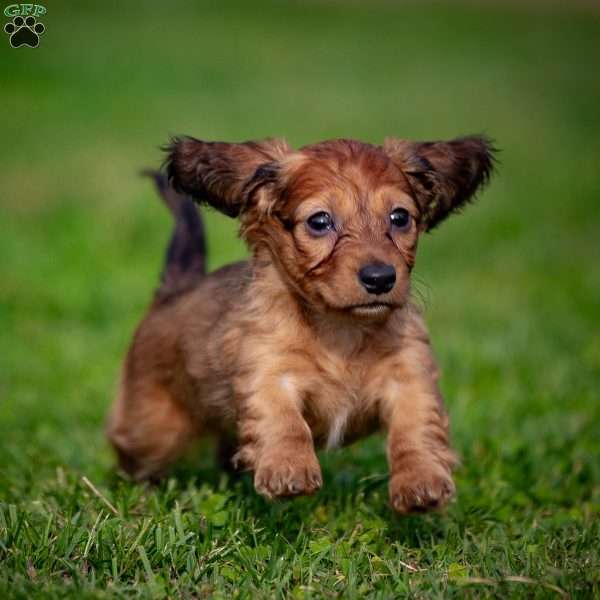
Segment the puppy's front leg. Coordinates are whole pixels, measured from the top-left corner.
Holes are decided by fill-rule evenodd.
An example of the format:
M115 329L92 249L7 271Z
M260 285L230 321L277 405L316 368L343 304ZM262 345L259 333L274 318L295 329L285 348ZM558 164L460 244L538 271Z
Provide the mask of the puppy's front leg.
M389 493L392 506L399 513L418 512L440 508L450 500L456 491L451 473L457 459L449 444L449 423L436 382L436 370L431 354L413 363L412 368L404 362L394 372L401 376L386 382L381 407L381 417L388 430L388 457L390 469Z
M257 492L269 498L309 494L320 488L322 484L321 470L315 453L311 431L302 415L300 391L296 388L290 376L272 377L262 385L257 386L257 391L249 395L241 404L239 425L242 447L233 460L254 471L254 482Z

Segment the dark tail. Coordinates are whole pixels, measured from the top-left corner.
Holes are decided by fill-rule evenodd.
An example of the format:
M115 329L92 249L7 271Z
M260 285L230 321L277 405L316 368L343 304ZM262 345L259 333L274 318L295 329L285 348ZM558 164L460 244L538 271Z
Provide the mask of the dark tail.
M205 273L206 246L204 229L201 217L195 204L190 197L179 194L170 186L167 176L157 171L145 171L144 174L152 177L162 198L172 213L175 219L175 226L168 247L165 264L161 276L161 283L155 294L155 300L160 303L166 302L172 298L192 288Z

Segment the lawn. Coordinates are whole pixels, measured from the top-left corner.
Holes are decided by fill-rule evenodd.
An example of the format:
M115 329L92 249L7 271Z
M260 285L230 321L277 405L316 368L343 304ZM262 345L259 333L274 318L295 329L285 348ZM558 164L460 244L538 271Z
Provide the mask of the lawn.
M544 9L542 1L510 8L499 3L288 2L237 2L49 3L40 47L11 49L6 38L0 40L0 331L0 597L152 597L539 598L600 596L600 159L600 12L594 8ZM490 134L502 150L497 175L476 204L421 241L415 293L424 307L443 374L442 383L462 464L457 473L458 499L444 514L401 518L389 511L384 441L377 437L322 456L325 486L315 497L271 504L256 495L248 476L235 481L214 468L212 446L201 446L158 486L133 485L117 473L102 428L128 341L155 287L171 222L140 169L161 163L160 145L177 132L226 141L284 135L295 146L330 137L354 137L377 143L389 134L427 140L477 132ZM211 268L245 255L231 220L206 211Z

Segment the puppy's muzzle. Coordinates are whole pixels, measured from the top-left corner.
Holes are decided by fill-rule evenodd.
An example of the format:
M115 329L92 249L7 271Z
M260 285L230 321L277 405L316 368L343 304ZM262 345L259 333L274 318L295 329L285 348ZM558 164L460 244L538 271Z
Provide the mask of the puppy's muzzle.
M358 274L359 281L368 293L378 295L391 291L394 286L396 279L396 273L395 268L391 265L379 263L372 263L361 268Z

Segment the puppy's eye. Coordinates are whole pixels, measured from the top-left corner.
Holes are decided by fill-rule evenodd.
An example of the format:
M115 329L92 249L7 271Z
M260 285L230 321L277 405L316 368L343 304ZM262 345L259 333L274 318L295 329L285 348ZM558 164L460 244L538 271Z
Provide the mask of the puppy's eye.
M333 229L333 220L330 214L324 211L320 211L312 215L307 219L306 223L308 228L310 232L316 235L322 235Z
M390 221L393 227L403 230L407 230L410 226L411 220L411 216L407 210L403 208L395 208L390 214Z

